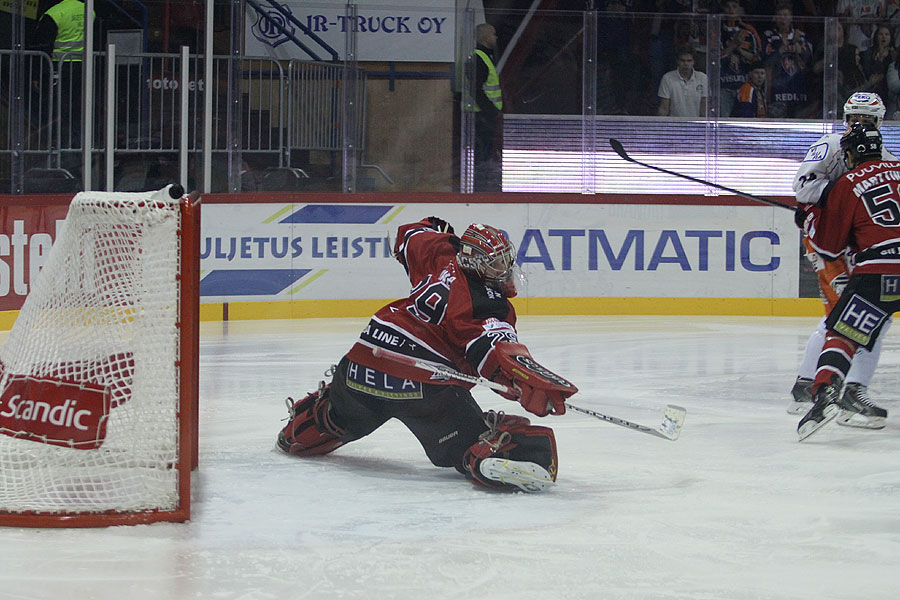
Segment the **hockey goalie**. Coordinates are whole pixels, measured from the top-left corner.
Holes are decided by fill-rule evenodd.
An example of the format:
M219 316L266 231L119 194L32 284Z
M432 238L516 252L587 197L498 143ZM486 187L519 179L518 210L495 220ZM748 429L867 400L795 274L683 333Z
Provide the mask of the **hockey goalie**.
M394 252L410 279L410 296L386 305L373 316L355 344L334 369L331 383L321 382L318 389L297 402L288 397L289 421L276 438L279 450L298 456L323 455L372 433L392 417L401 421L418 439L431 462L438 467L453 467L480 486L537 492L555 483L557 475L557 453L553 429L531 424L529 418L492 411L483 412L470 393L472 385L412 364L437 365L504 384L510 392L502 394L539 417L564 414L566 399L577 392L576 386L537 363L517 338L515 310L509 300L517 295L521 274L516 266L514 247L502 232L488 225L471 224L459 238L448 223L434 216L399 228Z

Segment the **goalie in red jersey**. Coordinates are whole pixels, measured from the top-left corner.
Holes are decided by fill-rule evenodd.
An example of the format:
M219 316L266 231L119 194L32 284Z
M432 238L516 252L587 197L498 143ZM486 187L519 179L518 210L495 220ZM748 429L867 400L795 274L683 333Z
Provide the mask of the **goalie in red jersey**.
M517 270L514 247L502 232L488 225L473 224L458 238L449 224L435 216L399 227L394 254L407 272L412 287L408 297L388 304L373 316L350 351L338 362L329 385L322 381L317 391L296 402L289 399L289 422L278 435L277 448L300 457L326 454L341 446L370 434L392 417L399 419L416 436L434 466L453 467L477 483L488 487L540 491L556 480L558 458L552 429L530 424L529 418L482 411L468 390L473 385L408 364L414 361L447 367L468 375L480 376L508 386L515 394L504 395L537 416L565 413L565 400L578 391L574 385L535 362L517 337L515 309L508 299L516 296Z

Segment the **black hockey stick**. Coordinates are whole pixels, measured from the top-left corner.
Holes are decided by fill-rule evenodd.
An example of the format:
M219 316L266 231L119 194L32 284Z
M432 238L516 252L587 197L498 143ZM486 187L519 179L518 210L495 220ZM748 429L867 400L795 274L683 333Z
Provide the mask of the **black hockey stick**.
M684 174L665 169L639 161L629 156L621 143L617 139L610 138L609 141L611 147L622 159L660 172L692 181L696 183L723 190L744 198L766 204L783 208L794 211L795 207L784 203L744 192L725 186Z
M672 441L678 439L686 414L686 409L676 405L667 405L664 415L664 420L657 428L653 428L623 419L576 406L566 402L565 406L569 409L613 424ZM516 390L504 385L479 376L475 376L462 373L444 365L417 359L378 347L371 347L374 356L393 360L397 362L429 371L443 377L480 385L511 395L518 395Z

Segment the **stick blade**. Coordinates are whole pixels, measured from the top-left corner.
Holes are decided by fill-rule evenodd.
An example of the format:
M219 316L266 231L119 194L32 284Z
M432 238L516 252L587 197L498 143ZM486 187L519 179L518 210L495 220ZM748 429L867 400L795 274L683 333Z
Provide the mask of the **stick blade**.
M614 138L610 138L609 143L613 150L623 159L629 161L633 161L627 154L621 142Z
M686 416L686 409L680 406L669 404L666 408L663 422L659 428L660 433L667 439L674 441L678 439L682 427Z

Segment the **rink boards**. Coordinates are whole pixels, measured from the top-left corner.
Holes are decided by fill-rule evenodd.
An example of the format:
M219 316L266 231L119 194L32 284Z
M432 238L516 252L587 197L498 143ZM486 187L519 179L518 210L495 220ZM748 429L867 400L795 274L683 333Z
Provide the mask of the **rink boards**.
M392 256L397 226L435 214L448 221L461 233L469 223L488 223L504 230L517 248L517 259L526 279L515 305L522 314L669 314L816 315L822 309L816 299L800 298L800 235L790 210L753 203L733 196L682 196L534 194L461 195L453 194L274 194L214 195L203 197L201 248L201 318L211 320L306 317L365 316L390 299L405 296L410 286L403 268ZM16 311L47 255L68 202L44 198L5 207L0 234L0 311Z

